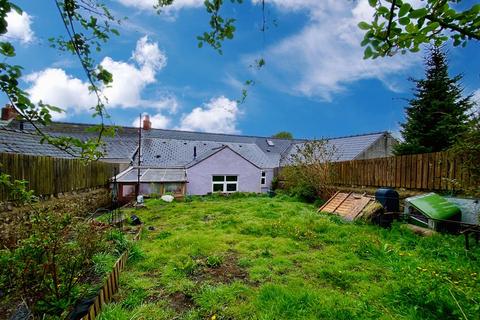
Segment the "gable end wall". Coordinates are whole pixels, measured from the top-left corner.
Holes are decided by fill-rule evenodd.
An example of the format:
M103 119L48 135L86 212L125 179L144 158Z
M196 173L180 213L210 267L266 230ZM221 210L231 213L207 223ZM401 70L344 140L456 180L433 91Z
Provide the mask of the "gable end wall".
M375 158L388 157L393 155L393 146L399 142L389 134L386 134L381 137L365 150L360 153L354 160L360 160L371 159Z
M261 192L261 170L248 161L237 154L228 148L225 148L195 165L187 169L187 194L192 195L204 195L212 191L212 175L238 175L238 191L243 192Z

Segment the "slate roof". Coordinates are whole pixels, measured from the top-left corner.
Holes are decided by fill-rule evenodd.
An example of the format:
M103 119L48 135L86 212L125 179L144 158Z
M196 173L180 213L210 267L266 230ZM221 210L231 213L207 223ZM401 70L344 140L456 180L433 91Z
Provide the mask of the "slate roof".
M216 152L222 147L227 146L244 158L260 168L273 168L278 166L278 161L276 162L265 154L255 143L225 143L209 141L199 141L152 138L142 139L141 166L174 167L178 167L191 166ZM197 153L197 157L193 157L195 148ZM133 163L137 163L138 159L136 155Z
M334 161L342 161L353 160L374 143L379 139L385 136L388 132L379 132L375 133L335 138L329 139L326 148L334 148L336 154L334 157ZM288 150L283 156L281 161L281 165L289 165L292 154L298 150L297 148L302 148L303 143L296 143L292 144Z
M32 133L26 133L21 131L3 128L0 128L0 152L11 153L20 153L30 155L35 155L56 157L63 158L72 158L72 156L65 152L47 143L41 144L40 141L41 140L40 136Z
M175 168L184 167L208 155L226 145L246 159L261 168L274 168L288 163L291 153L296 151L296 147L301 146L307 140L297 139L292 140L253 136L157 129L142 131L142 166ZM21 127L19 121L13 119L0 134L0 152L12 152L30 154L50 155L60 157L70 157L59 150L46 144L39 144L39 137L26 132L34 129L27 123L23 124L24 129L23 133L13 129ZM138 128L128 127L118 127L114 137L105 137L106 149L105 160L125 161L130 162L133 158L135 165L137 162ZM387 132L382 132L329 139L329 145L335 148L338 152L338 161L354 159ZM55 122L50 125L41 129L53 135L67 135L82 139L93 137L97 134L85 131L93 125L59 122ZM197 150L197 158L193 158L194 146Z

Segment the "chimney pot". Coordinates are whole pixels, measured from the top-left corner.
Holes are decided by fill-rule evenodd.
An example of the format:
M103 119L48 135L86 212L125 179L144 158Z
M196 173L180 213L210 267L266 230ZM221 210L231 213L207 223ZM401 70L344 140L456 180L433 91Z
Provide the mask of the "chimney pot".
M6 104L5 107L2 108L1 115L1 119L7 121L15 118L18 114L14 108L9 104Z
M150 115L145 115L143 122L143 130L150 130L151 128L151 122L149 116Z

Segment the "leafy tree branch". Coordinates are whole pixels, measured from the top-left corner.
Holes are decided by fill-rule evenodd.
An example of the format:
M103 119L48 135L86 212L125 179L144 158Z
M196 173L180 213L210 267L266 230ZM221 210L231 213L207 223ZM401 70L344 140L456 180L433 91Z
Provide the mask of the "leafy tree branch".
M456 8L461 4L462 0L426 0L423 6L415 8L407 1L397 0L369 0L370 6L376 9L373 20L369 22L363 21L358 24L359 28L365 31L365 35L361 45L365 47L364 59L390 56L397 53L418 52L421 44L431 43L438 46L450 39L455 46L465 46L471 40L480 40L480 4L474 4L469 9L461 10Z

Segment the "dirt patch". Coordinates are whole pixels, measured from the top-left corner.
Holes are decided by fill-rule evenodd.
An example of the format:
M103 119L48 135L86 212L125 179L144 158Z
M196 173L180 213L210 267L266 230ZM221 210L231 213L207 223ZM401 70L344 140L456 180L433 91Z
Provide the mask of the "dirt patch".
M194 272L191 277L194 280L198 282L209 281L216 283L230 283L238 280L243 281L248 281L248 275L247 271L242 268L238 266L236 255L232 253L224 257L222 262L217 266L209 266L205 263L201 264Z
M151 295L145 299L145 303L153 303L162 300L168 301L170 306L178 313L182 313L194 307L195 303L192 296L179 291L175 292L171 294L166 294L162 291L157 294Z
M191 296L187 295L182 292L176 292L168 296L168 297L170 301L170 305L176 310L174 311L181 312L187 310L193 307L195 304Z

